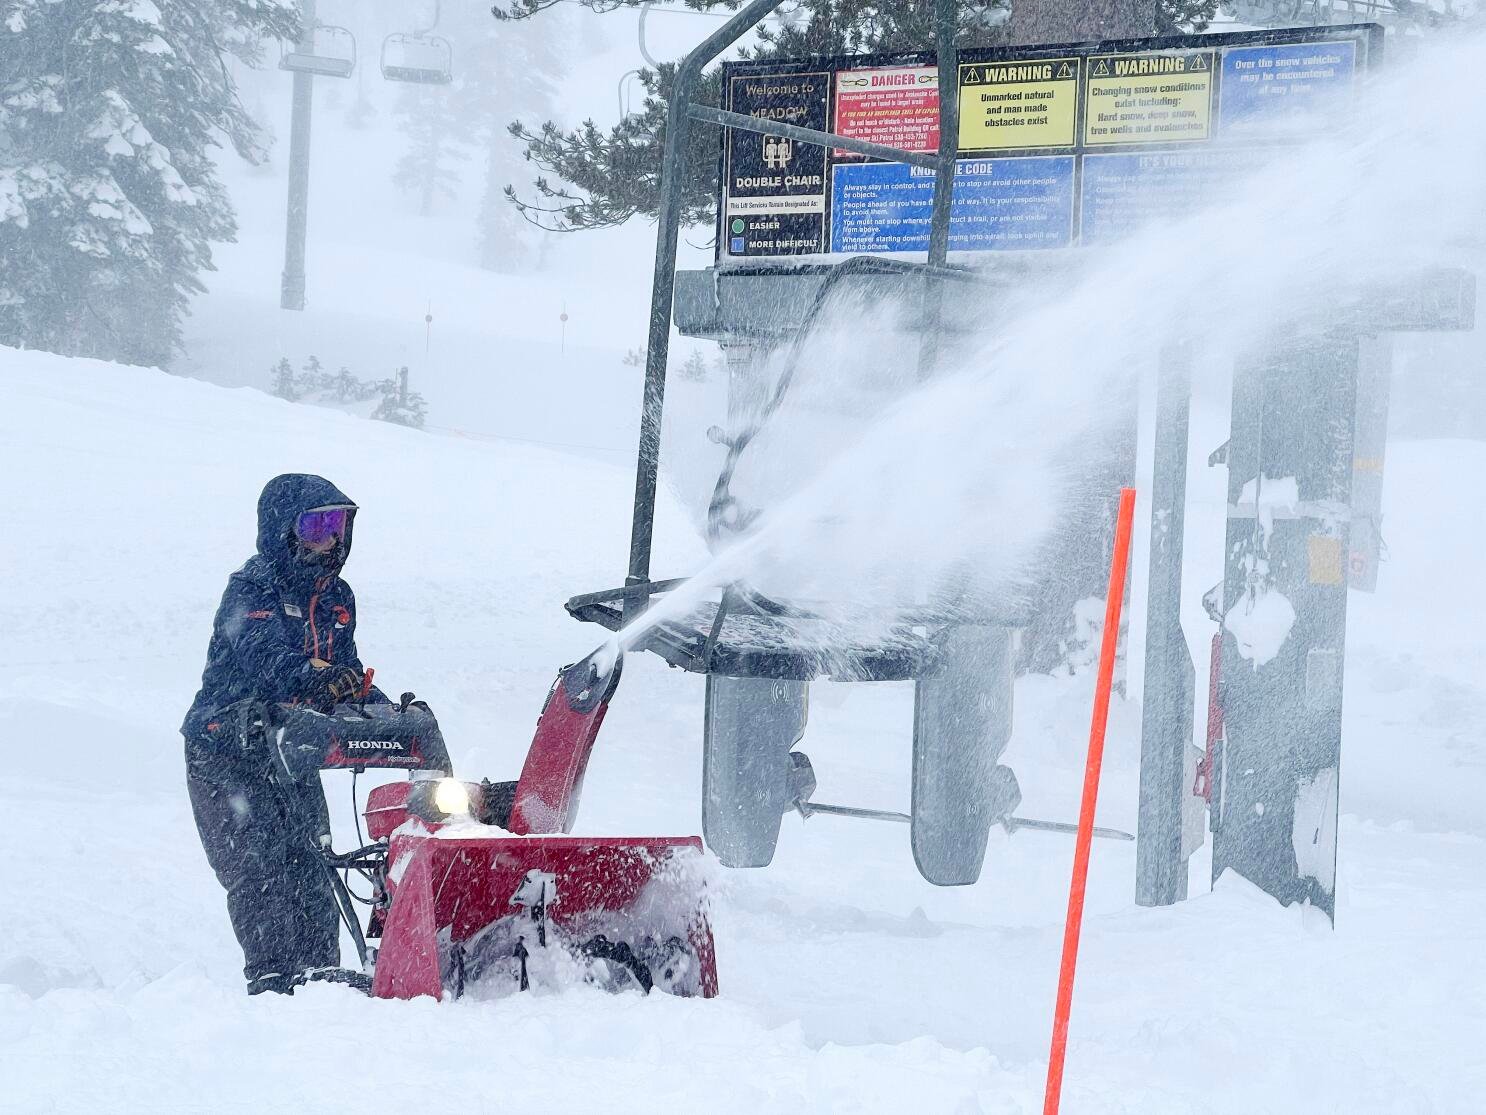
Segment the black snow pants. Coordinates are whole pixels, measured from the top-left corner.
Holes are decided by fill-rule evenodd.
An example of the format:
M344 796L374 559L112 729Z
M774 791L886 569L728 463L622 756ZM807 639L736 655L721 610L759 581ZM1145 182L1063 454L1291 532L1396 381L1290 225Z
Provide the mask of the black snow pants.
M227 894L228 913L245 958L244 974L249 982L274 974L286 975L339 964L339 920L326 870L312 841L314 832L326 830L327 807L319 782L295 787L287 797L269 780L267 772L242 758L221 756L187 743L188 788L196 825L210 864Z

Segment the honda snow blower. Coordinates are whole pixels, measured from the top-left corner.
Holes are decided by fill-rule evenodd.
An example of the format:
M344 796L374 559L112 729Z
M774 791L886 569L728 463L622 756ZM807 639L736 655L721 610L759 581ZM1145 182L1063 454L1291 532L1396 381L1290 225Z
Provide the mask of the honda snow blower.
M619 677L620 662L603 669L591 657L561 670L547 697L519 780L510 783L456 781L438 723L426 704L405 693L398 704L339 705L329 714L299 705L244 704L233 727L249 746L262 748L280 793L294 802L324 769L406 769L410 778L372 788L364 807L365 842L352 852L335 853L323 809L290 809L290 816L309 817L303 835L322 857L340 913L377 997L497 998L513 992L588 984L614 991L658 989L675 995L713 997L718 989L713 941L705 907L701 840L696 837L593 838L569 836L590 751ZM369 885L370 894L357 894L350 884L353 874ZM364 930L357 915L357 902L370 907Z

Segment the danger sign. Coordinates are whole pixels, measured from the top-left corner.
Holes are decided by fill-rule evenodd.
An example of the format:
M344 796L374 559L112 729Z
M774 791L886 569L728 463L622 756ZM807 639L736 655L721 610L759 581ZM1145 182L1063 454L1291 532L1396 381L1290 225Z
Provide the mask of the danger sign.
M920 66L854 70L837 73L834 132L850 138L857 138L909 151L929 153L937 151L939 140L938 79L936 67ZM836 150L836 158L861 158L843 150Z

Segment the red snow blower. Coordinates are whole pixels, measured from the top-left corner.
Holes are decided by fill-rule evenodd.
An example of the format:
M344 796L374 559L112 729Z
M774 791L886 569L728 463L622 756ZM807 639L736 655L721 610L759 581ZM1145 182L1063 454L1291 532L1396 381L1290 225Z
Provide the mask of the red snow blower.
M326 769L406 768L410 778L371 789L364 811L367 843L349 853L334 853L325 817L308 837L323 857L343 919L379 998L496 998L514 992L586 983L610 990L657 989L678 995L712 997L719 991L713 942L706 911L700 837L571 837L587 761L621 671L618 658L604 669L592 656L561 670L547 697L520 778L515 783L457 782L436 720L427 705L406 693L397 705L341 705L328 714L301 706L258 706L251 726L265 740L279 788L288 796ZM353 873L370 885L370 895L357 895L350 884ZM356 914L357 901L371 907L364 931Z

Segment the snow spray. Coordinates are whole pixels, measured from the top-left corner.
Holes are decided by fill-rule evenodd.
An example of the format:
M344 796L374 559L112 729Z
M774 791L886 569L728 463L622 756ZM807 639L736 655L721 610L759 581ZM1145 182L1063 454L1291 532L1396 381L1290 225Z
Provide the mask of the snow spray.
M947 582L1005 598L1025 592L1040 564L1056 561L1061 529L1090 534L1075 501L1089 451L1133 406L1140 375L1166 344L1197 340L1209 353L1238 354L1283 331L1323 330L1323 315L1362 301L1369 287L1414 269L1479 263L1481 214L1486 211L1486 90L1472 75L1486 51L1486 35L1429 42L1413 60L1384 69L1362 88L1343 125L1318 138L1274 149L1266 162L1234 177L1199 211L1151 225L1112 245L1017 262L1027 277L990 309L984 334L945 353L938 376L920 384L909 352L913 307L853 303L849 297L827 307L802 345L802 379L740 461L735 487L762 510L751 529L619 635L629 647L656 623L687 612L734 580L783 599L898 601Z

